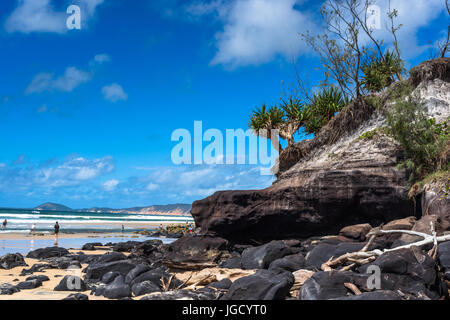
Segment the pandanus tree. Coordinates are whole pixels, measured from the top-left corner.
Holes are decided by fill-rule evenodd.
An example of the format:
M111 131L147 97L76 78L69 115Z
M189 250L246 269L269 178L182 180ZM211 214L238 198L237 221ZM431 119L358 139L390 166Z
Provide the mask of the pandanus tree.
M281 99L281 107L284 112L285 120L280 127L280 136L284 139L288 141L288 145L294 144L294 135L304 124L306 120L306 114L305 110L304 105L300 99L292 95L287 98Z
M270 139L274 147L281 151L282 149L278 138L271 137L271 130L277 130L280 137L288 142L288 146L294 143L294 135L303 124L306 117L305 116L303 105L299 99L292 95L289 97L281 100L280 106L276 105L273 105L269 108L264 104L251 113L249 126L256 134Z
M305 132L312 134L317 134L320 130L326 123L333 118L336 113L349 103L349 99L343 94L341 90L333 86L329 87L322 90L322 91L314 95L310 104L306 107L305 112L307 115L307 120L305 123Z
M250 117L249 127L254 131L256 135L261 136L265 138L270 139L272 144L275 149L281 150L282 149L277 135L272 138L272 130L278 130L282 123L284 114L282 110L275 105L268 108L265 103L260 107L255 109L252 113Z

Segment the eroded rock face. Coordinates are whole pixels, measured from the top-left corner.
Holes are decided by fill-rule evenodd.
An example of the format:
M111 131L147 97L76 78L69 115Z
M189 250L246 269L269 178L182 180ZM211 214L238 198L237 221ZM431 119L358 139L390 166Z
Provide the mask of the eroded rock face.
M205 199L194 202L191 211L197 225L203 234L219 236L234 242L254 244L284 238L307 238L311 236L336 234L345 226L368 223L374 227L391 220L420 215L421 208L415 208L413 200L409 199L406 186L408 174L403 170L398 170L397 165L402 154L400 146L391 138L378 131L370 137L361 135L386 125L386 120L382 111L370 105L360 97L347 106L335 117L311 140L300 142L280 153L280 171L274 184L264 190L230 191L220 191ZM440 121L450 116L450 88L448 72L450 65L450 58L427 61L414 69L410 81L415 87L413 94L419 94L429 111L431 116ZM378 95L386 108L394 102L387 92ZM449 204L432 204L428 210L436 211L449 210ZM292 150L293 156L287 155ZM424 202L430 203L427 197ZM287 166L285 158L289 158Z
M393 140L383 135L375 141L358 140L346 142L347 147L341 146L339 153L334 157L323 155L315 160L298 163L281 175L272 186L264 190L244 191L227 191L217 192L208 198L194 202L191 212L202 233L216 235L236 242L249 243L253 240L258 241L292 238L306 238L311 236L336 234L345 226L363 223L375 225L414 214L414 204L408 199L406 187L407 181L405 172L397 170L396 166L399 149Z

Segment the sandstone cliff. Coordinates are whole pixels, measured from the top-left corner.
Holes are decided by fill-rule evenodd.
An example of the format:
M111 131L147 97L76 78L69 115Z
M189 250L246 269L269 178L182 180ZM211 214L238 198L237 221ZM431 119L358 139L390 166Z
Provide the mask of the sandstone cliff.
M194 202L191 212L201 233L224 237L235 242L248 243L256 243L274 239L303 238L319 235L336 234L343 226L360 223L368 223L376 225L398 218L422 215L422 204L427 205L432 198L437 196L433 188L415 198L408 197L407 180L407 172L397 169L397 165L402 156L401 148L394 140L377 129L385 126L385 111L393 105L392 95L399 83L394 85L375 97L382 104L378 107L365 98L356 99L327 124L314 139L298 143L282 152L279 159L280 171L273 185L263 190L237 191L220 191L205 199ZM417 94L423 99L431 116L440 121L450 118L450 58L444 58L426 62L411 70L411 76L408 82L414 86L413 94ZM448 201L433 203L439 212L449 213L450 207Z

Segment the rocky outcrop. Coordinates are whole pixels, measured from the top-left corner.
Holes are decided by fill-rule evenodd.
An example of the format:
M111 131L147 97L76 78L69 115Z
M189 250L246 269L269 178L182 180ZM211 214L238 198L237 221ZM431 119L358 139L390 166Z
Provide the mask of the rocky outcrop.
M0 285L0 295L11 295L15 293L21 291L17 287L7 283L4 283Z
M40 248L36 250L32 251L31 251L27 254L27 258L40 259L45 259L55 257L61 257L69 254L69 252L67 249L59 247L49 247L47 248Z
M23 256L19 253L15 253L17 254L8 254L4 256L0 257L0 269L11 269L20 266L27 266L26 261L25 263Z
M385 125L384 110L392 104L390 96L397 84L390 89L376 96L382 102L383 108L375 108L363 98L356 99L346 107L321 130L313 139L300 142L289 149L296 149L294 160L290 156L290 165L284 164L285 154L280 154L280 171L273 185L263 190L237 191L220 191L203 200L194 202L191 212L201 233L222 237L233 242L244 243L266 242L275 239L298 238L306 238L311 236L336 234L345 226L367 223L374 226L396 219L421 215L421 207L414 205L414 201L408 197L407 186L407 171L397 169L397 165L402 154L400 147L392 138L378 131L368 137L362 135ZM427 62L414 69L414 76L409 82L415 86L414 94L417 93L424 101L431 115L439 121L446 119L450 116L450 86L447 73L450 58ZM444 210L449 208L447 203Z
M191 270L215 267L221 258L227 253L228 245L228 241L223 238L206 236L200 237L184 236L171 244L168 248L163 261L166 266L175 269Z

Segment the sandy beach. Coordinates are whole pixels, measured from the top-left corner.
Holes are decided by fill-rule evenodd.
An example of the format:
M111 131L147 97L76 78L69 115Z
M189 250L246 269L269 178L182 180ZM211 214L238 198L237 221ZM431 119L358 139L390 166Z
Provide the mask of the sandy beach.
M161 222L141 222L137 223L129 222L120 223L112 222L102 222L102 224L110 226L116 226L119 230L123 224L125 226L125 234L129 228L130 229L144 231L152 231L156 230L161 226L166 227L170 225L176 225L180 224L179 222L175 223L170 221L163 221ZM34 234L20 232L1 232L6 230L0 229L0 240L23 240L42 239L40 240L48 239L46 240L54 239L54 235L52 232L48 233L40 233L38 229ZM61 228L59 235L59 239L91 238L101 237L107 233L104 232L98 232L68 233L64 233L64 226L62 223ZM123 234L115 232L115 235L120 236Z
M46 275L51 280L43 282L41 287L29 290L22 290L12 295L0 295L0 300L60 300L66 297L73 292L58 291L54 291L54 289L59 283L63 277L69 274L67 270L57 269L48 269L43 272L36 272L32 275ZM27 268L22 266L7 270L0 269L0 284L5 283L15 284L23 281L31 275L20 276L22 269ZM71 253L80 252L84 252L85 254L96 255L102 255L110 250L80 251L82 250L70 250ZM39 260L26 258L25 261L30 267L34 264L39 263ZM97 297L93 295L88 297L91 300L109 300L106 298L101 296ZM89 295L90 291L85 291L84 294ZM84 269L88 264L82 264Z

